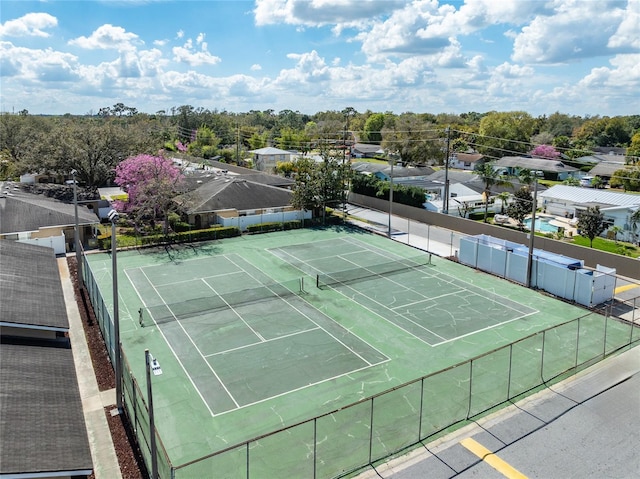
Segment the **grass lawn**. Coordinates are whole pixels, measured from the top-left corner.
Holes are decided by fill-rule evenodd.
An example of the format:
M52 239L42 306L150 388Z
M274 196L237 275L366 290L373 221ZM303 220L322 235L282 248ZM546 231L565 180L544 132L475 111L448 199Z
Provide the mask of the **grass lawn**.
M593 239L593 248L596 249L608 252L632 257L636 258L640 256L640 249L630 243L622 242L617 242L598 237ZM574 236L571 240L574 244L587 247L591 247L589 238L582 236Z

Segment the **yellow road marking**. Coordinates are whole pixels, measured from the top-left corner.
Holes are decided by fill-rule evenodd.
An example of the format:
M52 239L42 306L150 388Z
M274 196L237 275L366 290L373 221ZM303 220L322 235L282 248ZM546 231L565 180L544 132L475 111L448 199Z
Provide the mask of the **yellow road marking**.
M527 479L527 477L511 466L508 463L501 459L489 450L471 438L467 438L461 441L461 444L470 451L506 477L512 479Z
M621 293L622 292L627 291L634 288L640 287L640 285L631 283L626 285L615 288L614 293L615 294Z

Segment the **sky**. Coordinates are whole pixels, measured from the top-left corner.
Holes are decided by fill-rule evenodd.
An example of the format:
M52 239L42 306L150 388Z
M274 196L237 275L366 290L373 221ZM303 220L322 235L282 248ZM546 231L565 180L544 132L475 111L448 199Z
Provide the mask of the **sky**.
M144 0L64 1L0 0L0 112L18 112L26 109L31 114L96 114L100 109L120 103L148 114L188 105L201 109L242 113L252 110L295 111L308 114L351 107L360 112L460 113L498 111L525 111L535 116L559 113L583 116L610 116L640 114L640 0L412 0L334 0L178 1Z

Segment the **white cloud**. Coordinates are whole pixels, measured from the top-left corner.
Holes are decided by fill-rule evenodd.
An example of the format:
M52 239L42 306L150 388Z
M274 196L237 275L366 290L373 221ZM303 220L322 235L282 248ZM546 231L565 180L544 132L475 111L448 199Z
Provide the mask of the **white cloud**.
M595 68L579 82L579 86L591 89L607 87L614 88L622 88L636 94L640 91L640 54L625 54L621 55L617 55L609 61L613 68L605 67ZM635 103L638 104L637 98Z
M56 17L46 13L29 13L15 20L7 20L4 24L0 24L0 37L21 37L25 36L46 37L51 35L43 29L53 28L58 25L58 21Z
M313 27L329 25L333 25L337 27L334 31L338 33L345 28L361 28L369 23L375 18L387 14L405 3L400 0L387 0L383 1L377 0L256 0L254 14L256 25L260 26L272 24L287 24Z
M522 66L511 64L506 62L495 68L495 72L501 76L506 78L529 77L534 74L534 69L528 66Z
M0 55L2 59L2 75L7 76L11 75L24 81L33 82L66 81L75 79L78 65L78 58L74 55L49 49L41 50L15 46L9 42L0 42Z
M124 28L111 25L112 24L104 24L97 29L88 37L83 36L70 40L68 44L87 49L112 49L120 51L130 50L134 50L136 44L141 44L142 42L138 40L138 35L126 32Z
M185 63L192 66L210 65L214 65L220 62L221 58L210 54L207 50L207 43L201 40L205 37L199 35L197 41L200 45L200 51L195 51L194 49L192 40L188 39L182 47L174 47L172 50L174 56L173 60L180 63Z
M619 35L610 43L610 38L619 28L626 15L620 7L621 3L614 0L594 2L588 2L576 0L568 0L563 2L557 1L557 8L553 15L537 17L515 35L512 61L523 63L551 64L572 62L580 58L594 57L614 53L608 46L624 47L620 42L623 37Z
M629 0L626 10L623 15L622 20L617 30L614 35L612 35L608 42L609 48L630 47L634 49L640 49L640 36L639 32L640 28L640 0Z
M259 64L253 64L250 68L251 71L258 71L262 70L262 66Z

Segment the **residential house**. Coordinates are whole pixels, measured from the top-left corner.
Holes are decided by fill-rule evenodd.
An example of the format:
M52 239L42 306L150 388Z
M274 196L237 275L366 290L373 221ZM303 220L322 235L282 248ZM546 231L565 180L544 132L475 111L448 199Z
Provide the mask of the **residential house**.
M56 254L62 254L74 250L75 210L74 204L64 202L38 194L26 192L16 183L7 182L0 185L0 240L6 239L43 245L53 248ZM79 236L82 244L87 246L89 239L94 237L94 226L100 222L97 214L83 205L78 205L78 214Z
M484 159L484 155L477 153L465 153L455 152L450 156L449 165L452 168L466 170L474 170L476 166L480 161Z
M546 212L555 215L576 218L590 207L598 206L603 214L605 223L608 229L617 226L623 231L617 237L634 243L638 241L640 230L640 225L636 224L635 230L631 217L640 207L640 196L622 193L613 192L601 189L592 189L560 185L556 185L538 195ZM607 236L607 229L602 234Z
M374 158L385 154L385 152L380 145L373 144L359 143L355 143L351 148L351 158Z
M267 181L264 175L257 175L253 178L249 175L218 175L191 191L177 197L176 201L186 212L186 221L196 229L206 228L216 224L227 226L238 226L243 232L251 224L270 222L298 221L311 218L313 212L298 210L291 206L292 194L291 190L263 183L255 180Z
M596 176L602 179L604 183L609 183L611 179L615 172L625 169L625 165L621 163L603 162L598 163L588 172L588 176L592 178L596 177Z
M11 241L0 241L0 380L0 477L25 478L47 478L52 477L85 478L92 474L93 466L73 356L68 336L69 325L57 261L51 248Z
M254 167L259 171L268 172L274 172L278 162L291 162L293 153L291 151L283 150L273 147L267 147L249 151L253 156Z
M502 170L507 176L517 176L522 169L527 169L534 173L541 172L545 179L549 179L558 181L562 181L571 176L577 176L579 169L566 165L561 160L555 160L538 158L534 158L518 156L505 156L494 162L494 167Z

